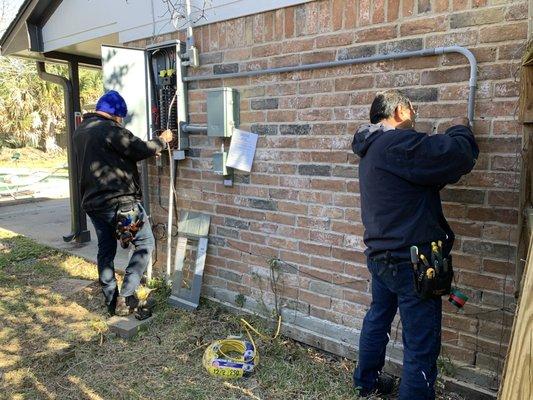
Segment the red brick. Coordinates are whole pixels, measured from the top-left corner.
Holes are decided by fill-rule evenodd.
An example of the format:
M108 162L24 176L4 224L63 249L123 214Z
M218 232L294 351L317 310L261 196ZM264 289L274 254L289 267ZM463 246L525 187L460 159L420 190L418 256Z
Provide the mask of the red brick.
M402 5L402 16L405 18L407 18L412 16L414 12L414 8L415 4L414 0L403 0Z
M450 221L450 224L455 234L462 236L467 236L476 238L481 236L482 228L481 224L477 224L474 222L467 221L465 222L454 221Z
M488 196L488 201L489 205L494 206L514 207L518 207L519 199L519 192L503 191L489 191Z
M514 42L516 43L506 44L499 47L498 60L520 60L523 54L523 42Z
M497 291L503 289L503 279L499 278L467 272L462 270L458 275L458 283L465 285L469 287L474 288L493 290Z
M396 27L394 26L384 26L382 27L369 28L356 31L355 35L356 41L358 43L370 41L381 41L389 39L397 38Z
M466 31L450 32L439 34L432 36L428 36L426 39L426 47L430 48L434 47L447 46L458 45L468 47L472 46L477 44L478 38L478 30L467 30Z
M387 21L390 22L395 21L398 19L399 13L400 0L387 0Z
M267 121L270 122L292 122L295 120L296 116L296 112L292 110L271 110L267 112ZM241 120L242 122L242 118L241 116Z
M439 17L419 19L412 21L407 21L401 24L400 29L401 36L405 36L423 34L433 32L439 32L447 30L447 21L445 16L437 16Z
M344 94L334 93L336 94L331 94L319 95L312 97L312 105L315 107L329 107L340 106L349 104L350 100L350 96L348 93Z
M278 54L279 54L279 45L275 44L269 44L265 45L262 45L253 47L252 50L252 56L255 57L265 57L272 56Z
M490 354L500 354L500 352L506 355L506 344L502 345L497 341L491 341L483 339L479 335L475 336L466 335L461 333L460 336L459 345L464 348L473 350L477 352L478 351L483 350L483 352ZM480 328L480 333L484 332Z
M315 230L311 230L310 234L310 238L312 241L328 245L340 246L343 242L343 235L336 234L332 233L322 232Z
M345 0L333 0L332 3L332 20L333 30L336 31L342 29L343 23L343 12L345 4Z
M515 273L515 267L514 263L487 259L483 259L483 270L487 272L492 273L504 275L510 275Z
M264 39L264 14L255 14L253 17L253 42L256 43L262 43Z
M510 6L507 10L505 14L505 20L510 21L521 20L525 20L527 19L528 11L528 5L525 1L524 3L516 4Z
M285 38L290 38L294 36L294 11L295 7L289 7L284 9L284 30Z
M356 27L358 18L357 11L357 5L356 0L345 0L344 3L344 28L347 29L352 29Z
M354 36L352 32L347 32L343 33L337 33L330 35L316 37L316 46L317 48L345 46L351 44L354 40Z
M474 171L464 177L460 180L465 184L469 186L476 187L498 188L507 189L512 189L516 187L516 179L515 174L500 172Z
M269 42L273 40L274 36L274 13L272 12L267 12L263 14L264 24L264 40L265 42Z
M280 211L297 214L302 215L306 215L307 213L307 205L303 204L279 201L278 204L278 210Z
M336 92L347 91L351 91L355 90L368 88L372 87L374 83L372 75L365 75L367 76L348 77L335 79L334 83L334 87Z
M497 42L511 40L525 39L527 36L527 29L528 25L526 20L525 22L521 22L483 28L480 31L480 42Z
M317 307L326 308L330 308L331 306L331 297L321 295L303 290L301 290L300 293L300 300L304 301L306 303L317 306Z
M305 53L301 55L301 60L302 64L311 64L331 61L335 60L336 52L337 51L332 50L328 51L318 51L310 53Z
M469 0L452 0L452 10L455 11L459 11L468 9L469 5Z
M304 265L309 264L309 256L298 252L288 251L283 251L283 249L280 253L280 258L285 261L291 263L303 264Z
M284 9L279 9L275 11L274 16L274 35L273 40L275 41L279 41L283 39L284 37Z
M489 102L476 102L475 113L478 115L483 115L485 118L490 117L507 117L513 114L516 108L516 101L493 101Z
M519 95L519 86L518 82L510 81L512 82L499 82L494 84L494 96L497 97L518 97Z
M446 11L448 11L449 7L449 0L435 0L435 4L434 2L435 8L435 12L440 13Z
M321 256L330 256L331 254L332 248L331 250L331 245L325 246L327 245L320 245L312 243L303 242L299 242L299 250L304 253L309 254Z
M331 250L331 254L333 258L343 260L356 261L362 263L366 263L366 257L363 252L358 250L341 248L337 247L333 247Z
M383 23L385 20L385 0L375 0L373 1L372 14L372 23L375 24Z
M314 39L296 39L294 40L286 41L282 43L282 53L297 53L312 50L314 46ZM278 47L279 49L279 44Z
M483 231L483 239L489 240L510 241L513 243L515 243L517 239L517 230L515 226L502 225L490 224L485 224ZM516 223L517 219L512 222Z
M349 234L354 235L363 235L364 231L364 227L359 223L355 222L333 221L331 226L331 230L337 232Z
M457 269L477 272L481 271L481 257L467 254L457 253L459 252L454 252L453 257L453 266L457 271Z
M490 208L477 207L468 209L467 218L473 221L492 221L504 223L513 224L517 222L517 214L516 210L508 209L500 209Z

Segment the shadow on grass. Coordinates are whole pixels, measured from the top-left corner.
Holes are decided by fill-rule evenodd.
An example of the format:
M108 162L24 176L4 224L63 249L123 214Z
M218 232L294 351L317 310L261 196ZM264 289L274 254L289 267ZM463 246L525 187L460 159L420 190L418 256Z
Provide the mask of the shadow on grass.
M0 377L0 390L9 398L53 399L220 399L355 399L356 395L351 388L352 363L281 338L272 342L257 340L260 355L259 368L251 377L234 381L229 385L208 375L201 364L204 348L214 340L243 333L238 316L226 312L218 306L204 302L196 313L167 308L163 293L158 298L159 308L151 325L129 341L116 338L106 332L105 317L97 282L80 291L68 296L51 290L58 278L96 279L96 266L81 259L52 250L23 237L13 235L0 230ZM253 317L248 320L261 330L268 332L270 327L258 318Z

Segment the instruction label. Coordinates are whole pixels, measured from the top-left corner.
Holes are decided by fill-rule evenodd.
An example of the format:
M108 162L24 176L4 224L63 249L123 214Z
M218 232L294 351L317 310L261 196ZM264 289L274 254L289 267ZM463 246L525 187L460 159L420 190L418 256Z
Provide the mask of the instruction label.
M247 172L251 172L254 157L257 144L258 136L257 134L237 129L234 129L232 136L226 164L229 167Z

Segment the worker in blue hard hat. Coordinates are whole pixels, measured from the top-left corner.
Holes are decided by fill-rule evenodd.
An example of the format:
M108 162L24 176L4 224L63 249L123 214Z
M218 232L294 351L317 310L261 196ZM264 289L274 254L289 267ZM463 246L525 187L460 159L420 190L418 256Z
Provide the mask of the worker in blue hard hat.
M437 361L441 344L442 295L449 292L453 274L450 256L454 235L443 214L439 192L445 185L455 183L474 167L479 150L467 118L459 118L452 121L452 126L443 134L428 135L415 130L416 110L408 97L397 90L391 90L376 95L370 110L370 123L360 127L355 134L352 145L353 150L359 157L359 178L362 218L368 268L371 274L372 302L363 322L359 346L359 359L354 374L354 383L362 397L377 392L385 395L393 390L393 380L381 372L385 364L386 347L390 338L391 324L399 308L401 318L404 359L399 395L399 400L433 400L435 396L435 383L437 375Z
M82 206L90 218L95 228L98 240L98 252L97 259L99 279L110 315L126 315L133 311L135 304L134 294L148 265L154 246L154 239L149 222L141 204L142 195L137 162L158 154L164 149L172 139L172 132L167 130L159 136L147 141L142 140L123 127L122 123L127 114L127 104L118 92L111 90L106 93L98 100L95 113L84 114L83 120L74 132L73 141L79 175L79 183ZM117 248L117 238L125 248L131 243L135 247L126 269L122 286L119 290L115 276L114 261Z

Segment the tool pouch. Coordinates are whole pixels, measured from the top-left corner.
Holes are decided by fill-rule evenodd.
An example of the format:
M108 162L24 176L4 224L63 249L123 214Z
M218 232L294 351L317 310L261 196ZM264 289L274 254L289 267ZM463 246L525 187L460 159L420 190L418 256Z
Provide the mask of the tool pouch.
M118 207L115 216L115 227L116 225L115 236L120 242L122 248L126 249L133 240L138 232L142 227L144 223L144 213L140 205L136 204L128 207Z
M415 288L419 296L424 299L438 298L442 296L450 293L453 276L452 256L448 256L445 260L447 264L446 272L443 268L435 268L434 266L426 267L420 262L417 266L416 272L414 270L415 280ZM434 268L435 273L432 278L428 276L428 269Z

